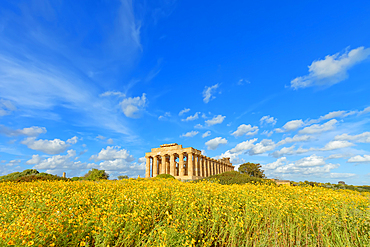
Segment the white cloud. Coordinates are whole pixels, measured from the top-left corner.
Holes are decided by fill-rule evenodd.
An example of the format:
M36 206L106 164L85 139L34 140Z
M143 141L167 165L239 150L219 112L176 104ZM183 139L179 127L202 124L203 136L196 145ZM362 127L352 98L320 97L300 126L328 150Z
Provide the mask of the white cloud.
M264 153L271 150L275 149L276 145L271 139L263 139L262 141L256 144L248 151L249 155L255 155Z
M205 143L205 146L206 144L208 150L214 150L216 149L221 145L227 144L227 140L224 138L220 137L216 137L216 138L210 140Z
M284 147L281 149L270 154L270 156L277 157L279 157L287 155L293 155L305 153L311 151L328 151L349 147L354 145L354 144L347 141L337 141L333 140L328 143L322 148L314 148L312 147L308 149L301 148L301 147L296 150L295 149L295 145L294 145L290 147Z
M200 124L197 124L193 127L199 129L203 128L204 127Z
M350 158L350 160L349 158L347 162L350 163L370 163L370 155L366 155L360 156L362 155L358 155L353 157Z
M59 139L49 140L44 140L40 139L38 140L37 141L35 137L29 137L20 142L23 143L21 144L27 145L28 148L46 153L47 154L58 154L64 152L70 145L63 141ZM70 140L73 138L69 139Z
M185 119L181 119L181 121L192 121L198 119L199 117L200 112L196 112L193 116L189 116Z
M320 156L313 155L306 157L294 162L290 163L283 157L272 163L267 164L262 167L267 170L270 175L289 174L298 175L296 174L303 175L314 175L321 176L329 173L334 169L339 167L341 165L337 164L326 163L324 158Z
M276 158L287 155L293 155L305 153L313 150L311 149L305 149L301 147L299 147L296 151L295 149L295 145L294 145L290 147L284 147L279 150L274 152L269 155L272 156Z
M327 151L332 150L339 149L347 147L354 146L354 144L347 141L343 141L333 140L328 143L322 148L319 150L323 151Z
M123 159L126 160L128 162L130 162L134 160L134 156L130 155L128 151L124 149L119 149L122 147L118 146L107 146L107 147L105 150L104 148L100 151L98 155L92 155L90 158L90 160L94 160L95 162L105 160Z
M359 112L359 115L365 114L370 112L370 106L368 107L367 107L362 111Z
M303 158L297 161L296 161L295 165L298 167L309 167L325 165L325 161L323 157L319 156L317 156L314 154L308 157Z
M326 158L327 159L333 159L346 158L352 155L350 154L346 154L340 153L342 154L333 154Z
M219 115L214 117L210 120L206 120L205 122L208 126L212 126L213 125L222 123L226 117L226 116Z
M338 121L334 119L331 120L321 125L319 124L314 124L308 127L306 127L298 132L298 133L303 134L313 134L320 133L334 129L336 124Z
M212 95L219 86L220 85L216 84L210 87L205 87L205 89L203 91L203 100L206 104L207 103L211 100L215 98L216 97Z
M101 135L99 135L95 138L102 140L103 140L107 138Z
M358 113L358 111L332 111L334 112L329 112L329 113L317 119L314 119L307 121L306 125L312 124L314 123L318 123L322 121L331 119L336 118L343 118Z
M287 160L287 158L286 157L282 157L278 159L274 162L263 165L262 164L262 169L267 170L273 170L286 164Z
M273 134L273 131L269 131L265 130L262 132L262 135L265 135L269 137Z
M298 77L291 81L291 87L294 89L304 88L312 86L330 86L340 82L344 80L348 77L347 71L353 66L358 63L364 60L370 56L370 48L359 47L349 51L347 50L342 54L337 53L333 55L327 55L324 59L315 61L309 66L309 74L304 76Z
M125 114L126 117L135 118L139 118L140 116L139 112L145 107L147 99L146 100L146 95L144 92L141 97L133 97L125 98L120 104L124 114Z
M193 137L199 133L198 131L192 131L188 132L184 134L180 135L180 137Z
M107 143L111 145L114 144L114 140L111 138L110 137L107 141Z
M113 160L106 160L102 162L98 165L94 164L90 164L89 163L88 168L95 168L99 169L104 170L109 174L116 171L121 171L121 173L125 174L136 175L137 172L145 170L145 162L137 163L133 163L124 159L115 159Z
M288 122L280 129L281 128L277 128L274 130L278 133L281 133L291 131L293 131L303 126L304 124L304 123L301 119L299 120L293 120Z
M245 79L240 79L237 83L237 85L241 85L250 84L250 81Z
M78 138L75 136L71 138L66 141L67 143L72 144L76 144L78 142Z
M278 142L277 145L283 145L288 143L299 142L305 142L311 140L312 138L311 136L305 135L299 136L301 135L296 135L291 138L292 137L287 137L284 139Z
M8 136L18 136L23 135L35 137L39 135L47 132L46 128L44 127L33 126L28 128L18 129L14 130L4 126L0 125L0 133L4 134Z
M356 135L350 135L345 133L345 134L335 136L334 140L346 140L355 142L360 143L370 143L370 132L363 132L363 133Z
M190 108L184 108L184 109L180 111L178 115L180 116L184 114L185 113L189 112L190 110Z
M71 149L72 150L68 150L66 155L56 155L46 159L39 161L39 159L37 164L33 167L34 169L47 170L76 170L86 168L86 164L79 161L76 162L72 160L76 155L76 151Z
M165 112L164 115L159 116L158 118L159 120L163 119L163 120L167 118L165 117L171 117L171 113L169 112Z
M11 112L16 110L17 108L13 105L11 101L2 99L0 99L0 117L6 115L10 114Z
M121 97L125 97L125 94L121 92L115 91L107 91L99 95L100 97L115 96Z
M202 138L203 138L207 137L211 135L211 131L209 131L205 132L202 136Z
M21 160L12 160L10 161L5 165L9 167L10 166L11 167L16 166L20 164Z
M265 123L273 125L275 125L277 121L277 119L273 117L270 117L270 115L266 115L268 116L263 116L260 120L260 124L263 125Z
M39 155L32 155L32 158L30 160L26 161L26 164L30 164L28 165L35 164L39 164L41 161L41 159Z
M255 142L259 139L255 138L253 139L252 139L242 142L238 144L233 148L230 150L228 151L232 154L233 153L237 153L241 154L239 153L246 151L250 149L254 146L254 142Z
M258 129L259 130L257 126L253 126L253 128L249 123L248 125L244 124L241 124L237 129L236 131L232 133L233 136L238 137L239 137L245 134L248 136L252 136L258 133Z

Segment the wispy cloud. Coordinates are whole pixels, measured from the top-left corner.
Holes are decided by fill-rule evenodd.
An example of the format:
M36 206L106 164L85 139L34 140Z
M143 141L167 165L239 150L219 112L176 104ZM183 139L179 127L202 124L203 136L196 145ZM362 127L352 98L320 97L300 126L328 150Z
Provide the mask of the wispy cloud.
M216 89L219 87L219 84L216 84L210 87L207 87L207 85L203 91L203 100L206 104L207 103L211 100L215 98L216 97L212 94L214 94Z
M12 111L16 110L16 108L12 103L12 102L8 100L0 99L0 117L6 115L10 114Z
M218 115L216 116L215 116L211 119L210 120L206 120L205 122L208 126L212 126L213 125L222 123L226 117L227 116Z
M185 113L189 112L190 110L190 108L184 108L184 109L180 111L178 115L180 116L184 114Z
M325 59L313 61L311 65L308 66L309 70L309 74L304 76L298 77L291 81L291 87L294 89L304 88L312 86L331 86L344 80L348 77L347 71L356 64L361 62L370 56L370 48L358 47L358 48L350 50L347 48L343 54L337 53L333 55L327 55Z
M184 134L180 135L180 137L193 137L199 133L198 131L192 131L188 132Z
M139 114L141 110L143 110L146 105L147 101L146 95L144 92L140 98L140 96L136 97L129 97L122 100L120 104L122 108L122 110L126 117L133 118L138 118L142 115Z
M198 113L193 114L195 115L189 116L185 119L181 119L181 121L187 121L185 122L190 121L192 121L198 119L199 117L200 112L196 112Z
M263 116L260 120L260 124L263 125L264 123L268 124L275 125L277 121L277 119L273 117L270 117L270 115L266 115L268 116Z
M20 129L18 129L14 130L5 126L1 125L0 126L0 134L4 134L8 136L19 136L23 135L32 137L33 136L35 137L39 135L47 132L46 128L44 127L33 126L31 127Z

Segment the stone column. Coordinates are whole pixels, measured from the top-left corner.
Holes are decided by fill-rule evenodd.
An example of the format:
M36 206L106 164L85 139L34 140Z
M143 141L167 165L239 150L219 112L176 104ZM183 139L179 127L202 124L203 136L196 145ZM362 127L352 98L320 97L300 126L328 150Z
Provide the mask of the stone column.
M163 155L161 157L161 170L160 174L166 174L166 157L167 156Z
M184 157L183 153L180 153L179 156L179 176L184 176L185 172L184 167Z
M197 165L197 155L195 154L193 154L193 160L194 158L193 163L193 173L196 177L198 172Z
M170 156L170 175L175 176L175 167L176 169L175 164L175 156L176 155L172 154Z
M145 177L148 178L150 177L150 157L146 157L146 173Z
M192 176L191 177L194 175L194 169L193 171L194 166L193 163L194 165L193 160L193 155L192 153L188 153L188 176Z
M158 174L158 160L157 156L154 156L153 159L153 165L152 163L153 169L153 177L156 177Z
M210 158L207 158L208 162L208 164L209 174L207 175L212 176L213 175L212 170L212 163Z
M167 154L166 157L166 174L170 174L170 163L168 158L167 160Z
M203 177L204 177L204 156L201 155L199 156L200 160L200 176Z
M201 172L200 161L200 155L196 155L195 158L196 165L197 169L196 175L199 176L200 176Z
M218 174L217 171L217 164L215 160L213 160L213 164L214 174L217 175Z
M210 175L211 173L211 168L209 166L209 161L207 156L206 159L207 175L206 173L207 177L212 176Z

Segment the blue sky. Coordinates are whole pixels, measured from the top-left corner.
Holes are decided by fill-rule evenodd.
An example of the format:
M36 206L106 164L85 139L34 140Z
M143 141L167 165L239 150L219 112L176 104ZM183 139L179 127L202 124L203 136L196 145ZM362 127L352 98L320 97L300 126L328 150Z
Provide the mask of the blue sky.
M165 143L176 143L201 150L209 157L230 157L235 166L245 162L261 163L268 177L298 181L305 180L334 183L343 180L350 184L370 184L370 12L370 1L179 1L171 0L149 1L58 1L35 0L31 1L0 1L0 175L31 168L60 175L65 171L69 177L82 175L92 168L104 169L114 178L120 175L145 176L144 155L151 149Z

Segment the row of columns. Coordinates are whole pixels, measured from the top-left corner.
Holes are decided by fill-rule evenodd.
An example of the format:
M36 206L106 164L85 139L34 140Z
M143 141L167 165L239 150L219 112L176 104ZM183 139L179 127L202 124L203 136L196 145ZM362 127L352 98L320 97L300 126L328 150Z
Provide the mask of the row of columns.
M194 153L185 153L181 152L179 153L174 153L161 155L151 156L146 156L146 177L154 177L160 174L170 174L174 176L189 176L206 177L225 172L234 170L233 166L222 161L213 159L203 155L199 155ZM179 159L177 163L176 161L177 157ZM183 159L186 158L186 161Z

